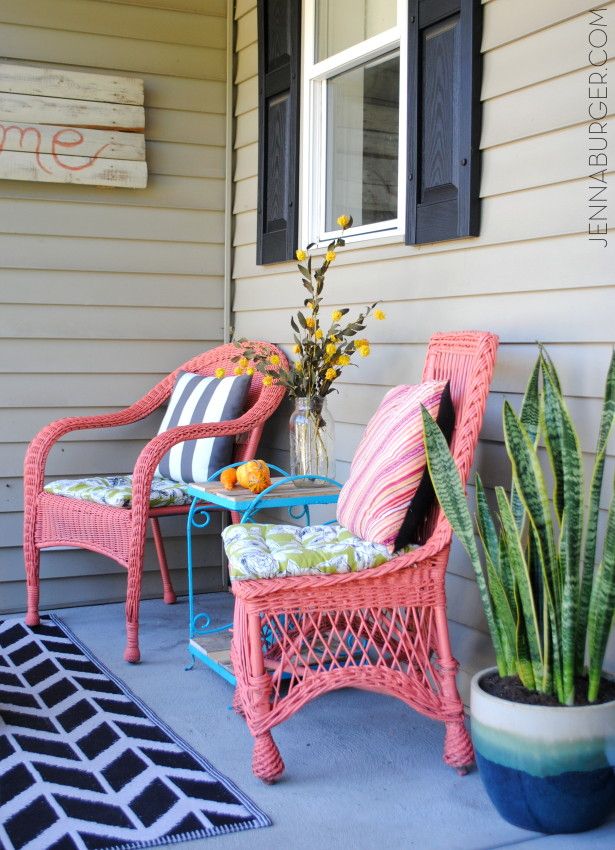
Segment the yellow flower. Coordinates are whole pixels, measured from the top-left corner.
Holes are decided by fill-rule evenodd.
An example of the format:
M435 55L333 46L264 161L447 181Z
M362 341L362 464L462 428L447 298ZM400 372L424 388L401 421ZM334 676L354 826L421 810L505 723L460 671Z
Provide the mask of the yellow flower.
M336 378L337 374L335 369L333 368L328 368L325 374L325 379L329 381L333 381Z
M340 342L339 341L339 339L333 334L329 336L329 340L334 343Z
M305 321L308 328L311 329L315 327L316 321L313 317L309 316L311 317L307 317Z
M336 257L336 253L334 251L330 250L326 252L325 256L325 260L329 263L330 263L334 261Z
M240 366L238 365L234 370L234 374L238 376L244 374L244 369Z
M358 339L354 341L355 349L356 350L364 346L368 346L369 347L370 342L366 339Z
M272 365L276 366L280 364L280 359L279 355L275 354L274 354L270 356L269 361Z
M249 376L253 376L255 371L253 367L248 367L246 370L246 374Z
M299 360L294 362L294 367L297 372L301 372L303 369L303 365L302 361Z
M373 315L376 320L382 320L386 319L386 315L385 314L382 310L378 309L376 310L375 310Z
M337 361L337 365L342 366L346 366L350 364L351 360L350 356L343 354L338 357L336 363Z
M352 221L352 217L348 215L344 214L345 215L340 215L337 219L337 223L340 228L345 229L351 225Z
M271 386L273 382L273 378L269 375L265 375L262 382L264 386Z
M296 258L299 262L304 262L307 258L307 252L301 249L297 249L295 254Z
M368 345L364 345L360 347L359 347L358 351L361 357L365 357L369 356L370 352L370 346Z
M220 367L215 370L214 374L217 379L221 379L224 378L225 374L225 370L224 369Z
M315 338L318 339L322 339L324 335L324 334L321 328L318 328L315 332Z
M293 353L296 354L300 354L301 352L301 347L299 344L295 344L293 347Z
M314 302L310 300L306 303L306 307L310 308L312 311L314 310L316 305L315 304Z
M248 365L248 359L244 356L243 356L239 359L238 363L239 367L243 368L244 370Z
M340 321L343 315L341 311L337 310L334 310L332 314L332 318L333 322L337 322Z
M331 357L335 354L337 350L337 346L333 343L328 343L325 348L326 354L330 357Z

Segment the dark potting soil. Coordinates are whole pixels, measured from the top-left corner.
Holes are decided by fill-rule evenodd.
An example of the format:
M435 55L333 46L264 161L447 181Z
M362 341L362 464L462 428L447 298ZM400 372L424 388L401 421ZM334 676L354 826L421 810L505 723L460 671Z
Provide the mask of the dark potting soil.
M554 706L559 706L560 704L554 695L547 695L528 690L521 682L518 676L500 677L496 671L483 676L480 681L481 688L487 693L508 701L531 705ZM615 681L608 679L602 678L597 699L593 705L615 700ZM586 676L582 676L575 679L575 706L586 706L590 704L587 699L588 680Z

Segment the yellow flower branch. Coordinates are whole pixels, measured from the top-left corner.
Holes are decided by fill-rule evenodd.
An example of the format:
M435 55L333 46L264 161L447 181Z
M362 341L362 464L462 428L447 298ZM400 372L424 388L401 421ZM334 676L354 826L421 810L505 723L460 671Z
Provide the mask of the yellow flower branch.
M263 374L263 385L268 386L275 382L285 387L291 397L323 397L334 390L333 384L340 376L343 368L352 365L352 355L367 357L370 353L370 342L363 338L355 338L365 327L365 321L371 313L376 320L385 320L385 313L380 309L376 309L378 302L368 305L355 319L343 324L350 309L346 307L332 310L329 329L321 326L320 311L326 274L329 267L336 259L336 251L345 245L344 232L353 225L352 216L345 214L336 219L342 233L328 244L322 264L317 268L313 269L313 259L309 252L311 245L306 249L297 249L295 253L303 286L308 291L303 306L290 320L294 340L293 351L297 358L288 370L279 368L279 357L274 355L268 359L259 356L258 352L245 348L247 341L242 339L235 342L242 352L233 360L237 362L235 374L249 374L255 369Z

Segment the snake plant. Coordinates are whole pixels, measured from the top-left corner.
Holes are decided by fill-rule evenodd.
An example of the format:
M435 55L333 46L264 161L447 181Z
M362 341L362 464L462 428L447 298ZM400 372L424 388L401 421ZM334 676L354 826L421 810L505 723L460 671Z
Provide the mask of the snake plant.
M587 678L587 700L594 703L598 696L605 652L615 609L615 495L608 508L601 558L597 560L599 516L607 445L615 420L615 352L609 365L593 469L587 494L583 482L583 460L578 436L563 396L557 370L545 349L541 347L518 414L506 400L503 407L503 426L506 451L512 466L512 481L508 493L501 485L495 488L495 515L490 508L480 476L476 475L476 523L482 559L461 480L444 436L427 411L422 411L428 467L439 503L471 560L495 652L499 676L518 676L526 689L554 695L563 706L575 704L575 688Z

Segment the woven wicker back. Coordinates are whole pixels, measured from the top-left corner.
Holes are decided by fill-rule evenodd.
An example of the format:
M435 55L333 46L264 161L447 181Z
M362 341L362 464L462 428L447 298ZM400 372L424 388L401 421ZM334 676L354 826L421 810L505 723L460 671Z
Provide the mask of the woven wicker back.
M237 356L239 350L234 344L225 344L198 355L181 365L152 388L135 406L140 408L140 418L148 415L168 401L179 373L185 371L207 376L213 376L217 368L223 368L227 375L231 375L238 364L231 359ZM263 424L237 439L234 455L234 461L240 461L253 456L256 451L262 432ZM267 356L274 354L280 356L280 365L287 369L288 363L284 353L272 344L258 341L247 341L245 346L257 350ZM253 408L259 399L263 388L263 375L256 370L251 381L246 412ZM272 411L276 409L284 392L283 388L270 388Z
M178 372L187 371L205 375L213 375L216 369L224 368L227 375L232 375L238 363L231 358L238 356L239 350L234 344L226 344L199 355L186 362L169 377L171 380L169 394L172 389ZM238 462L254 456L257 450L263 430L263 424L244 435L240 435L236 440L233 461ZM286 368L288 364L283 352L273 345L265 342L258 341L246 341L245 348L253 348L265 356L275 354L280 357L282 366ZM262 382L264 377L260 372L255 371L251 383L246 407L246 411L253 407L259 399L263 386Z
M225 369L227 375L231 375L238 364L231 359L241 353L234 344L226 344L212 349L193 358L178 368L171 376L171 390L174 385L177 373L181 371L187 371L205 375L213 375L216 369L221 368ZM262 388L263 375L255 370L249 391L247 409L253 406L259 398ZM255 349L266 356L277 354L285 362L284 354L275 346L265 342L246 341L245 347Z
M467 481L478 440L494 367L498 342L498 336L487 332L460 332L445 334L439 333L432 336L429 343L423 374L423 380L450 380L451 394L456 416L451 449L464 486ZM429 521L422 537L427 537L433 528L438 514L437 509Z

